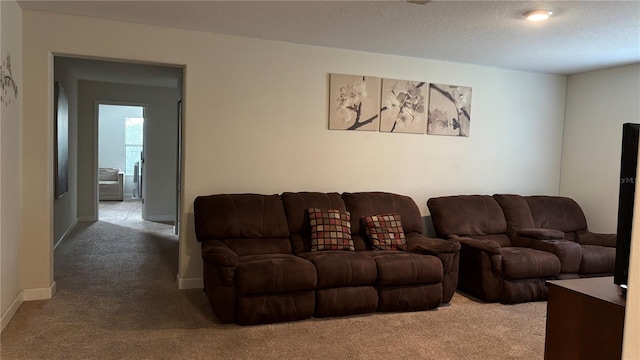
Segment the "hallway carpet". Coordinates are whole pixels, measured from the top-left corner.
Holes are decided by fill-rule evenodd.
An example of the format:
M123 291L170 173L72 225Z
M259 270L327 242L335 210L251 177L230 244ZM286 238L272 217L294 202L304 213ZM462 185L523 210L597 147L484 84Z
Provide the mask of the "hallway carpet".
M431 311L411 313L380 313L342 318L312 319L289 323L242 327L236 325L216 323L202 289L178 291L175 281L178 263L178 243L170 225L142 221L133 214L121 216L116 211L109 217L105 211L100 221L93 223L80 223L55 251L55 277L58 291L51 300L24 302L1 336L0 356L3 360L18 359L335 359L543 359L546 302L506 305L480 303L456 293L450 305Z

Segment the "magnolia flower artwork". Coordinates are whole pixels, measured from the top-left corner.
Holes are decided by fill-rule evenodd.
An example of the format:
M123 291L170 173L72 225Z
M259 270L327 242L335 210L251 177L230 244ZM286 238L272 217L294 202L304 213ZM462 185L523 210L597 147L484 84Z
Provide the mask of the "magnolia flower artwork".
M447 85L435 84L430 84L429 105L427 134L438 135L460 136L469 137L471 100L472 91L471 87Z
M11 105L11 98L18 98L18 87L16 82L13 77L11 65L11 61L10 54L7 54L6 60L2 60L2 64L0 67L0 83L1 87L0 96L0 102L7 106Z
M379 78L366 76L361 76L334 74L330 74L330 98L329 121L329 129L354 130L362 130L377 131L379 126L379 111L380 107L379 92Z
M424 134L426 127L426 104L425 95L427 91L427 86L425 82L408 81L389 79L382 79L382 107L380 110L380 132L395 132Z

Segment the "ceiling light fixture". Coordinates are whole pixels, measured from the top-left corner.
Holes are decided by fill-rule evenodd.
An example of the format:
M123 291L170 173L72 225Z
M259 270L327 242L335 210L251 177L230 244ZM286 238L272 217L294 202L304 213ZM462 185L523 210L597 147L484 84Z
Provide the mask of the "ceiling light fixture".
M526 19L530 21L542 21L546 20L551 16L552 12L548 10L545 10L542 9L538 10L534 10L526 12L523 14Z

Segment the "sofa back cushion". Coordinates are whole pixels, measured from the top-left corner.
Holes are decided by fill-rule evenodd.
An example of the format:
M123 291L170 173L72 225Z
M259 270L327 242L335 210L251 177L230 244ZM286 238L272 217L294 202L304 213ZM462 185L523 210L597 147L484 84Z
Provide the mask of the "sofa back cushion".
M452 235L466 236L504 234L507 230L507 226L504 214L501 207L491 196L483 195L464 195L460 196L451 196L432 198L428 200L427 205L430 211L435 230L440 237L446 238Z
M586 230L587 226L586 219L582 210L578 204L570 198L557 196L527 196L525 198L528 204L536 227L541 228L545 228L559 230L568 233L574 233L580 230ZM572 240L572 234L564 238Z
M311 230L309 222L308 208L317 208L323 210L334 210L347 211L344 202L339 193L301 192L294 193L292 192L284 192L281 196L285 211L289 229L293 253L298 254L304 252L309 252L311 249Z
M512 246L512 244L509 236L505 234L493 234L491 235L477 235L473 236L473 239L482 240L489 240L497 242L501 247L508 247Z
M360 192L358 193L343 193L342 197L345 203L347 211L351 213L351 226L352 236L356 250L361 250L370 249L371 245L370 241L365 241L367 238L366 232L361 219L366 216L377 215L392 213L399 213L401 218L402 224L401 224L405 234L414 232L423 233L423 221L418 208L414 201L410 197L401 195L383 192Z
M519 230L536 228L529 206L526 200L523 196L510 194L495 194L493 197L501 207L503 211L507 224L507 233L514 234Z
M121 169L117 168L99 168L98 180L101 181L118 181L118 175Z
M200 196L195 199L194 206L194 218L197 241L201 242L212 239L217 239L222 241L240 256L258 254L283 253L291 253L291 247L287 222L283 205L279 195L239 194L223 194L221 195Z

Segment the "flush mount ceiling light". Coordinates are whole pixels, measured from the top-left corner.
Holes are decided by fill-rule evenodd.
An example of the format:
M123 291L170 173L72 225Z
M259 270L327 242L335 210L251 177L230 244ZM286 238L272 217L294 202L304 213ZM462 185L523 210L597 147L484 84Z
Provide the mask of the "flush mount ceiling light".
M551 16L552 12L548 10L538 9L540 10L534 10L526 12L523 14L526 19L530 21L542 21L546 20Z

